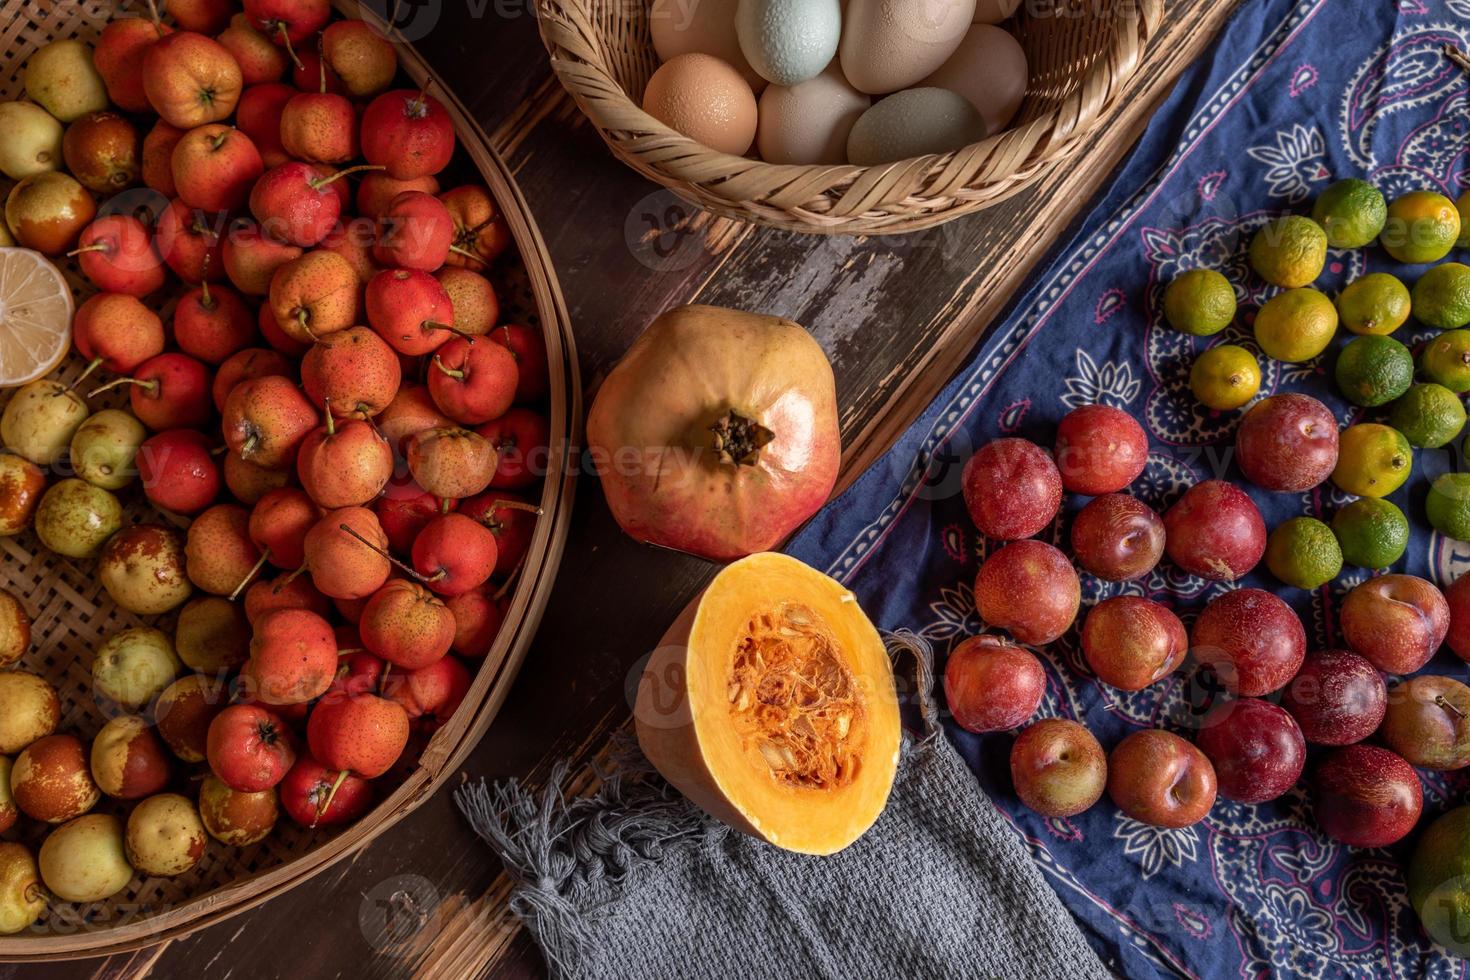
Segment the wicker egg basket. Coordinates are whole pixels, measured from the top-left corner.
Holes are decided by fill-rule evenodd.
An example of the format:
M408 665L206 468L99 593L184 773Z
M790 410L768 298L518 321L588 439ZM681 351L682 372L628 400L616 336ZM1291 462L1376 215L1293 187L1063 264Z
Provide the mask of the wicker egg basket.
M33 930L0 938L0 960L38 961L118 953L189 934L281 894L370 843L411 812L456 771L501 708L545 607L567 535L574 476L570 460L581 430L580 380L571 328L549 256L510 171L466 109L409 46L399 44L398 51L404 86L429 84L453 117L460 146L445 186L483 180L506 216L518 252L502 256L492 273L506 318L542 328L550 362L551 453L540 501L543 510L496 643L483 662L470 665L474 683L457 713L431 736L414 736L398 769L384 776L376 807L356 822L336 831L302 829L282 813L274 833L256 845L232 849L211 839L204 859L193 871L176 879L136 876L123 892L106 901L82 905L55 901ZM90 740L115 711L92 697L90 668L94 650L113 631L150 622L115 607L96 579L92 561L74 562L51 553L31 534L0 539L0 586L21 597L33 619L33 646L20 667L44 675L57 687L62 703L61 730ZM52 0L3 0L0 33L9 64L0 79L0 100L24 97L22 69L31 52L53 39L76 37L91 42L115 12L111 2L56 3ZM382 23L352 0L333 0L340 14ZM37 847L45 834L25 819L17 832L8 833ZM71 262L65 270L79 300L93 291ZM162 519L143 502L126 507L126 521ZM81 373L81 359L73 354L56 373L65 381ZM195 795L204 767L192 767L179 791ZM126 808L106 799L97 810L124 816ZM174 624L171 615L151 622L168 632ZM0 195L10 186L0 177Z
M711 150L663 125L640 108L645 85L660 63L651 40L648 12L653 0L537 0L540 31L558 77L614 153L634 169L690 202L722 216L786 230L830 234L891 234L922 230L1003 201L1035 181L1048 166L1072 154L1098 122L1140 62L1144 46L1163 20L1164 0L1065 0L1052 4L1024 4L1010 25L1029 59L1027 95L1011 128L958 151L869 167L846 165L776 165Z

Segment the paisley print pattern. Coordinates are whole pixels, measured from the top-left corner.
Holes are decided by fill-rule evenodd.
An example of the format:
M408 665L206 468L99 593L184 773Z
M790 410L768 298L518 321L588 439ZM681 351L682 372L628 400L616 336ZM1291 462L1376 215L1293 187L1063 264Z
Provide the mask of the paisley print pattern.
M1470 81L1441 55L1446 43L1470 50L1470 0L1407 0L1369 4L1338 0L1251 0L1232 21L1214 50L1180 80L1134 152L1077 230L988 333L968 363L885 457L793 540L790 550L853 587L890 644L926 648L941 665L953 645L983 629L970 586L993 544L977 534L964 509L957 475L974 447L1005 433L1051 443L1058 419L1074 406L1100 401L1126 409L1144 424L1152 444L1147 467L1130 492L1161 511L1198 480L1220 476L1244 483L1231 457L1237 414L1202 411L1186 388L1189 363L1207 346L1228 341L1255 349L1250 326L1257 308L1277 291L1251 275L1244 250L1257 227L1285 211L1303 212L1327 181L1350 175L1373 180L1389 195L1428 186L1454 195L1470 186ZM1257 807L1220 800L1203 822L1181 830L1153 828L1124 817L1107 799L1074 819L1048 820L1021 807L1009 782L1010 734L977 736L950 725L948 732L1111 969L1127 977L1465 977L1466 965L1430 943L1407 905L1402 865L1408 845L1366 851L1337 844L1317 830L1306 788ZM1189 735L1207 692L1189 665L1143 692L1122 692L1104 686L1088 672L1074 630L1040 652L1049 680L1040 715L1081 719L1110 747L1131 731L1160 726ZM1162 290L1175 275L1198 266L1219 269L1233 282L1239 306L1236 322L1215 338L1175 334L1162 320ZM1397 569L1448 581L1470 570L1470 546L1428 533L1420 502L1427 482L1457 461L1451 453L1420 453L1411 480L1394 498L1416 522L1408 554ZM1139 594L1170 604L1188 624L1207 601L1231 587L1194 578L1166 562L1139 581L1109 584L1081 574L1083 609L1110 595ZM1346 592L1371 574L1355 568L1314 592L1285 588L1262 568L1240 583L1275 590L1299 613L1314 646L1337 644L1336 613ZM1343 424L1380 417L1338 399L1328 375L1335 349L1313 362L1290 366L1263 361L1263 394L1294 389L1322 398ZM1328 517L1351 499L1328 485L1300 494L1271 494L1247 486L1271 526L1301 513ZM1317 287L1330 293L1367 271L1390 271L1411 282L1420 274L1371 249L1331 255ZM1426 817L1468 799L1470 773L1424 774ZM1081 501L1069 499L1061 519L1040 537L1061 544ZM1467 665L1443 653L1428 669L1466 678ZM1410 325L1398 334L1408 344L1428 335Z

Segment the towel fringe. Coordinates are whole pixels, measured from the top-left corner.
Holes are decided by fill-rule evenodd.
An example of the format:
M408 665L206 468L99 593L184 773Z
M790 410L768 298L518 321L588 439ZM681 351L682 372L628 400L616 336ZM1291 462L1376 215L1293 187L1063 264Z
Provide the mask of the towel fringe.
M592 796L568 798L566 787L571 769L566 761L554 766L545 787L535 792L516 778L493 784L483 780L461 786L454 793L455 802L476 831L518 881L508 906L526 925L541 948L553 976L580 975L594 935L593 920L599 910L589 897L598 882L623 882L642 861L657 862L667 848L679 842L728 832L662 782L628 733L614 734L611 766L593 768L603 783Z

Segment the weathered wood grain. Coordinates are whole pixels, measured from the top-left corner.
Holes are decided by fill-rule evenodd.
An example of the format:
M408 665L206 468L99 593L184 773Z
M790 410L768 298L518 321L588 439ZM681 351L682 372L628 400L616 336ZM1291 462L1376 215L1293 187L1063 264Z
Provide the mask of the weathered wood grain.
M1116 125L1106 128L1084 157L1050 175L1034 190L989 212L904 239L829 239L758 230L697 214L615 162L549 75L526 0L444 0L413 8L438 11L438 23L416 43L483 123L512 165L554 257L573 320L589 392L647 321L665 307L694 299L781 314L808 325L831 355L837 375L846 445L844 480L861 472L924 406L1015 291L1023 277L1103 182L1179 69L1202 50L1233 4L1176 0ZM506 912L507 881L454 810L446 789L359 855L267 906L193 936L125 958L0 970L0 980L12 976L138 978L143 976L437 978L537 976L544 971L534 948ZM465 769L476 777L519 776L538 786L559 758L584 763L605 747L607 734L629 718L627 687L634 666L712 571L704 562L630 544L614 525L593 479L578 494L570 544L544 625L509 701ZM380 933L389 915L403 933L398 942Z

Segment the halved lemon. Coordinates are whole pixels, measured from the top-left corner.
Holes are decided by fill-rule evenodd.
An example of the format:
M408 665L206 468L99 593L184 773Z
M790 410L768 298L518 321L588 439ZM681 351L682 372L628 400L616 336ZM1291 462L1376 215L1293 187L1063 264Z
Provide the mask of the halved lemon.
M0 387L17 386L44 376L56 367L69 350L74 303L71 291L60 269L39 253L27 248L0 248Z

